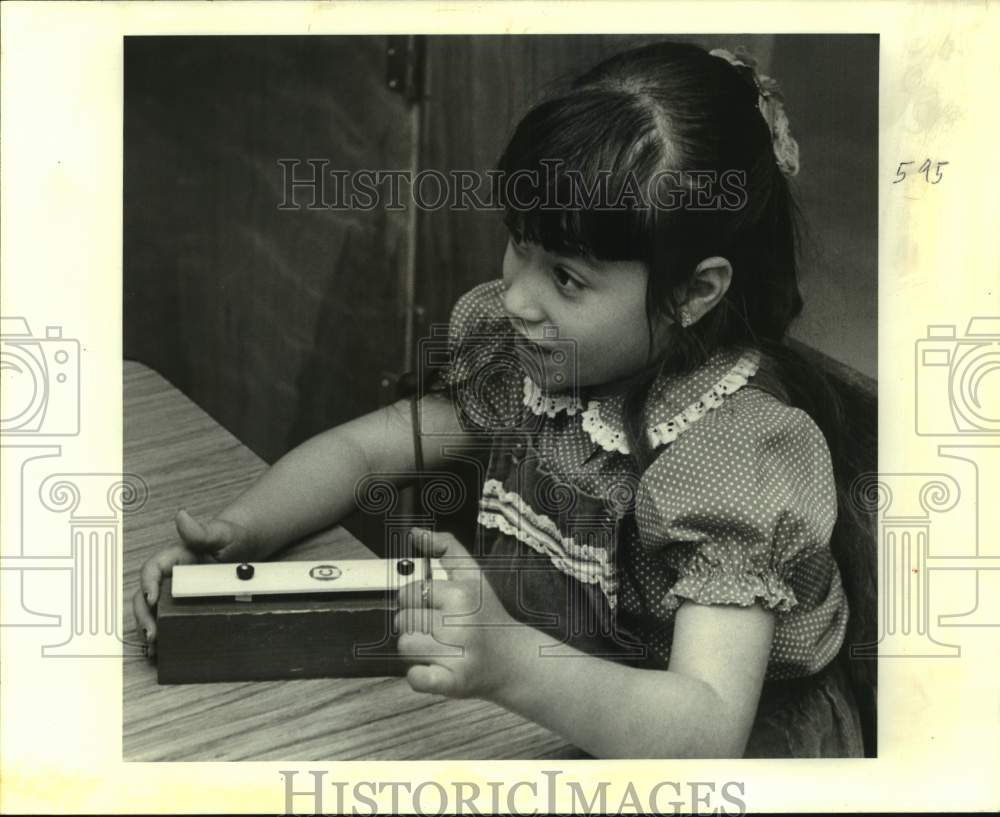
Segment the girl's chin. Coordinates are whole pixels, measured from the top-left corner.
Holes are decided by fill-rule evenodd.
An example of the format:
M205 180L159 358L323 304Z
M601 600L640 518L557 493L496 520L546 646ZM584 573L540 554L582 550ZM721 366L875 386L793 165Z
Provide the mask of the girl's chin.
M532 372L530 376L533 382L545 392L564 392L573 389L576 385L574 379L561 372L555 371L546 371L544 372Z
M534 384L543 390L549 392L564 391L572 387L576 379L570 366L555 366L547 355L544 359L537 357L522 360L522 367L525 373Z

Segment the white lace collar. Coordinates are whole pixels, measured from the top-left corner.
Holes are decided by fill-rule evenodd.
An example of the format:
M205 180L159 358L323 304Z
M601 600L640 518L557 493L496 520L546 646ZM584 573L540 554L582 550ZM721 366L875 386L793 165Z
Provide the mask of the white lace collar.
M540 386L539 387L527 373L524 377L524 390L523 403L536 415L544 414L552 418L560 411L566 411L568 415L573 415L584 408L582 401L577 397L566 394L547 395Z
M725 397L742 388L757 371L761 354L755 349L741 350L722 350L693 372L678 376L663 376L654 383L647 402L647 415L651 424L647 427L647 438L652 449L672 442L684 431L724 401ZM605 450L630 454L622 420L623 394L601 399L590 399L585 407L578 397L567 394L547 395L529 376L525 375L523 403L535 414L555 417L561 410L572 416L580 411L583 429L593 442Z

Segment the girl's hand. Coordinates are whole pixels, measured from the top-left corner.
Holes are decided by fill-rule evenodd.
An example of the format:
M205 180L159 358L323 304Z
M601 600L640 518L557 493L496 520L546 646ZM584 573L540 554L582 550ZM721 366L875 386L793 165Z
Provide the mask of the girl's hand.
M399 633L398 648L404 659L413 663L406 676L414 691L458 697L475 697L495 699L503 688L513 680L517 659L525 651L527 627L510 616L499 600L475 561L452 534L413 528L417 553L439 558L450 579L434 581L426 602L422 596L422 581L415 581L401 588L398 595L400 609L394 622Z
M254 558L254 548L248 531L238 524L218 518L203 525L181 509L174 520L182 542L169 546L147 560L140 570L140 586L133 598L133 609L137 627L145 633L149 657L155 654L156 627L154 610L158 600L162 580L171 575L174 566L215 561L248 561Z

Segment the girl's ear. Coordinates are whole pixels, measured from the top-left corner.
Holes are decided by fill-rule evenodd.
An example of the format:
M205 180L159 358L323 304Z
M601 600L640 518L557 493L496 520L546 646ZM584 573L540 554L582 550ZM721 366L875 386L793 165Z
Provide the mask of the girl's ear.
M725 257L712 256L699 263L687 289L686 296L681 302L691 323L695 323L716 306L726 293L731 283L733 271L731 264Z

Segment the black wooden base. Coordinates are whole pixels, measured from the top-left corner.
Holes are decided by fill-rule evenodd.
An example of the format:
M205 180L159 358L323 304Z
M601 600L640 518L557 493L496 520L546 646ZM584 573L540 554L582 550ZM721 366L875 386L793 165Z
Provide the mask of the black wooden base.
M166 684L332 677L400 676L406 673L406 664L398 657L392 625L396 610L394 593L348 596L343 594L322 596L258 597L251 601L215 599L173 599L168 578L163 584L157 607L157 645L158 683Z

